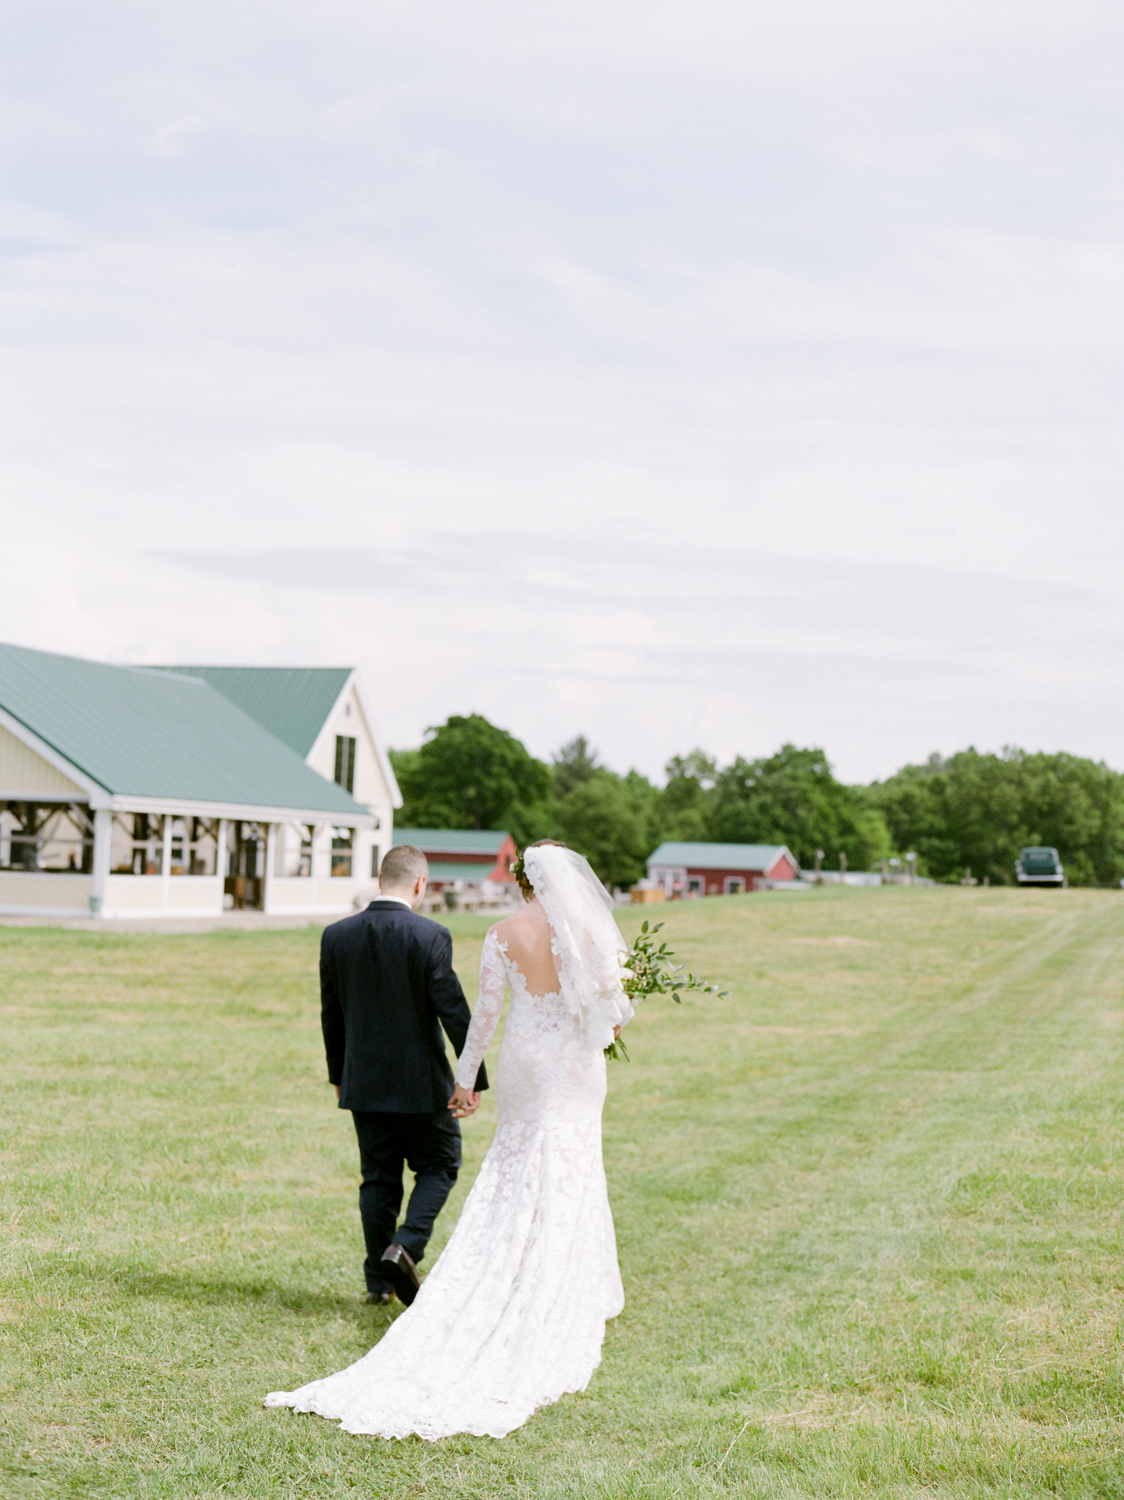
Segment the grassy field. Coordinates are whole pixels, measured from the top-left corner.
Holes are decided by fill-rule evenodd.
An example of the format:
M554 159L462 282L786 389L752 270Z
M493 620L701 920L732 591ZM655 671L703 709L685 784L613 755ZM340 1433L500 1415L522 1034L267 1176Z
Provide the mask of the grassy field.
M1124 1496L1124 1242L1124 895L1105 892L895 889L725 898L674 908L666 929L681 954L732 991L727 999L649 1003L630 1033L632 1064L612 1064L605 1147L628 1302L588 1391L539 1414L512 1438L390 1443L346 1436L324 1420L261 1409L261 1395L342 1367L377 1340L391 1314L362 1305L354 1136L324 1082L315 981L316 931L157 937L0 928L0 1424L0 1494L7 1500L41 1497L531 1497ZM439 1231L445 1237L492 1134L491 1106L466 1127L466 1169ZM464 916L451 921L468 994L486 921Z

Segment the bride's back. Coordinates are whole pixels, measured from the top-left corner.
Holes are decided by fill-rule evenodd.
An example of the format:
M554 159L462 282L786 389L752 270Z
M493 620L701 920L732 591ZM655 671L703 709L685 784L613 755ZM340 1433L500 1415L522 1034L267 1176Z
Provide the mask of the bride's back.
M542 995L558 993L560 986L558 974L551 948L551 931L544 911L539 901L534 900L509 917L498 923L494 930L508 957L518 968L531 995Z

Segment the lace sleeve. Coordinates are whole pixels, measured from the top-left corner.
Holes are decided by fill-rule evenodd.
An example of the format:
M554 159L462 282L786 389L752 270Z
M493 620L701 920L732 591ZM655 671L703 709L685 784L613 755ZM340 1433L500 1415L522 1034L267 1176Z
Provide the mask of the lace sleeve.
M486 935L481 953L479 991L464 1047L459 1058L456 1073L456 1083L467 1089L473 1089L481 1061L499 1022L506 986L506 970L500 945L493 928Z

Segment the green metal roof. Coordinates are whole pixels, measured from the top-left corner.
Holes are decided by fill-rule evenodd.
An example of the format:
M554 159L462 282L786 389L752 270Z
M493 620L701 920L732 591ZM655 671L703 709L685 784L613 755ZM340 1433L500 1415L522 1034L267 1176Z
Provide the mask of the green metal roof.
M199 666L173 665L160 669L203 679L300 756L306 758L353 670L346 667L316 668Z
M426 852L431 851L450 854L465 853L498 856L504 842L511 835L501 831L422 829L394 828L394 844L411 844Z
M764 871L768 869L781 854L791 854L785 845L684 842L664 842L646 861L649 866L668 866L684 868L744 870Z
M452 861L430 860L429 865L429 880L434 881L446 881L461 880L475 882L480 882L489 878L494 867L483 863L463 863Z
M309 769L300 755L203 680L158 669L113 666L0 643L0 706L97 784L113 795L320 812L341 816L369 815L345 790Z

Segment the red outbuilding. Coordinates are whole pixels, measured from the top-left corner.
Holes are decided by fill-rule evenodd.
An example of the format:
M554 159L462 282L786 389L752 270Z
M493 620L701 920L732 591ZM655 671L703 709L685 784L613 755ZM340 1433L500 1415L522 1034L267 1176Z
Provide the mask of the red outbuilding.
M474 887L486 883L506 884L514 882L513 866L518 855L513 837L509 833L497 831L395 828L394 844L411 844L421 849L429 861L429 886L435 892L465 884Z
M795 882L799 872L799 862L786 846L688 842L664 842L648 860L648 879L669 897L731 894L770 887L774 882Z

